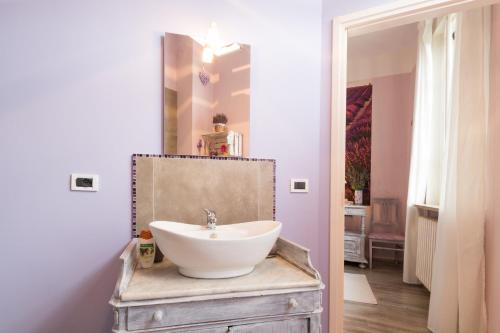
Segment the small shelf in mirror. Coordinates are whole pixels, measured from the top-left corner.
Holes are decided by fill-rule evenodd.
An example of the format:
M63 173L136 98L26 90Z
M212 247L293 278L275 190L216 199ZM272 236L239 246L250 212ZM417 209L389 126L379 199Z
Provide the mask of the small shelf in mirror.
M203 154L209 156L222 156L243 157L243 135L240 133L232 131L225 131L223 132L216 132L202 135L203 145Z

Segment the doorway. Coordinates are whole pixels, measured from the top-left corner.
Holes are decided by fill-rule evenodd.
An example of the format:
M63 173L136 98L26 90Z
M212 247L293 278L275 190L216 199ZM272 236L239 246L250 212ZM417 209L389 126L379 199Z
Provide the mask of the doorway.
M333 28L332 84L331 155L331 198L330 211L331 215L330 236L330 286L330 332L338 333L343 332L343 324L344 306L343 302L344 252L344 239L345 175L346 113L347 63L347 51L348 37L369 33L421 21L426 18L436 17L451 13L484 6L496 1L464 1L450 0L448 1L433 1L407 2L393 4L334 19Z

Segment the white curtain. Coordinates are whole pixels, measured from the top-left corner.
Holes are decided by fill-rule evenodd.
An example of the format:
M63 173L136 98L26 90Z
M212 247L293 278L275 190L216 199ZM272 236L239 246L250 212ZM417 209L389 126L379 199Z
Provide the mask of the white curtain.
M415 96L409 186L406 220L404 269L403 280L407 283L416 284L420 283L416 276L417 223L418 211L414 204L423 204L438 205L440 195L441 169L444 144L444 124L446 93L446 68L445 64L446 56L445 40L446 36L446 18L438 21L434 20L428 20L419 24L418 52L416 73Z
M434 333L486 333L486 323L484 255L485 189L486 149L489 79L489 49L490 19L489 8L469 11L447 17L447 73L446 134L443 159L444 165L443 169L436 250L433 267L432 287L428 326Z

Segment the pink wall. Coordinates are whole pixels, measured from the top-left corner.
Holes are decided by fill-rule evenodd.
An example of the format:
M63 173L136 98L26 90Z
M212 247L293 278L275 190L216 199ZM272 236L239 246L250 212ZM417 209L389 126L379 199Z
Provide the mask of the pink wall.
M399 208L400 230L404 231L406 211L406 202L408 186L412 129L411 125L413 114L414 78L413 73L408 73L375 78L371 80L373 87L372 133L371 194L372 198L381 197L389 197L398 198L400 203Z
M500 90L500 4L493 7L492 19L491 52L490 95L491 99L489 120L490 146L489 178L489 183L486 230L486 287L488 318L488 333L496 333L500 331L500 210L499 206L500 180L500 156L499 152L500 142L500 100L498 94Z

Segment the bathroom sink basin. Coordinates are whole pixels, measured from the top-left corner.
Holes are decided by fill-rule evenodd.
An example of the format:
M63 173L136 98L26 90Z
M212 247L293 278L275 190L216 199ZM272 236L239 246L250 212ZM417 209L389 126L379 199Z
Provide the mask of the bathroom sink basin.
M217 225L216 229L209 229L205 226L165 221L153 221L149 225L155 240L159 248L168 259L178 266L179 272L183 275L196 278L226 278L238 276L250 273L256 265L266 258L278 237L281 230L281 223L277 221L258 221L224 225Z

